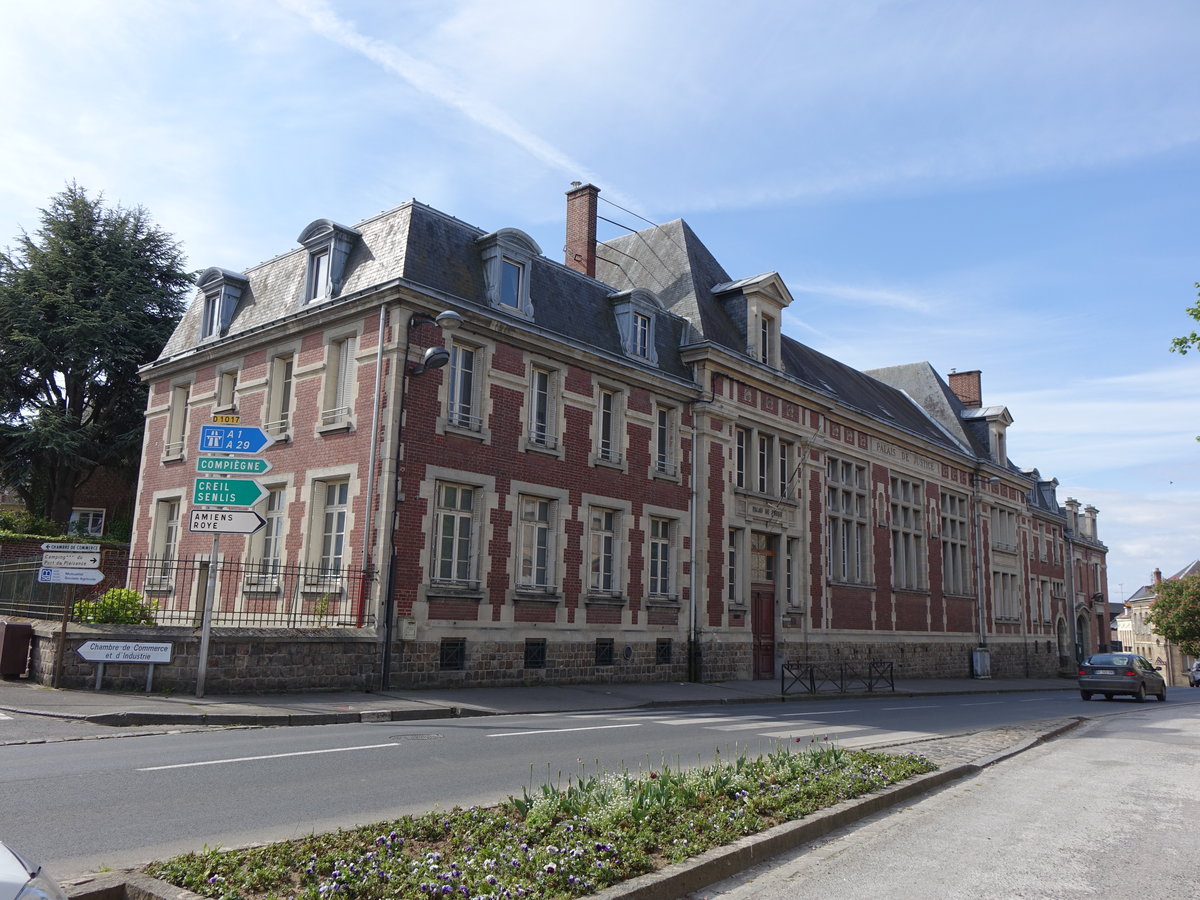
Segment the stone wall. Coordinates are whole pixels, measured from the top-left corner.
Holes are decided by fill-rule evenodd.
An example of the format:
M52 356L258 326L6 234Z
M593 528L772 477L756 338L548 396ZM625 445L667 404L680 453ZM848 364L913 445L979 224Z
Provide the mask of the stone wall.
M344 630L214 630L211 636L205 684L205 694L262 694L328 690L355 691L372 690L378 686L379 645L373 633L348 633ZM72 689L94 688L97 664L83 660L75 650L88 640L172 643L172 662L154 666L153 687L154 692L194 693L197 684L199 637L191 628L119 626L90 626L71 624L67 632L60 687ZM53 684L61 625L35 620L29 677L40 684ZM102 690L145 691L147 675L146 664L108 663L104 665Z

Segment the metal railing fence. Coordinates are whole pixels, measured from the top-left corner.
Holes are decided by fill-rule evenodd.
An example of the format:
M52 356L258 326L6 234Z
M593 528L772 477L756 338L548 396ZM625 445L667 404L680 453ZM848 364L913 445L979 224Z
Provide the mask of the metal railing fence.
M866 660L862 661L824 664L792 662L783 664L781 676L781 693L787 694L797 687L805 692L815 694L821 692L846 692L850 690L880 691L884 690L895 691L893 661L880 661Z
M101 568L106 578L96 586L45 584L38 581L41 558L11 561L0 566L0 615L59 620L66 603L72 603L71 621L81 621L88 616L89 602L99 599L112 588L128 588L140 593L156 624L200 627L210 580L215 582L212 623L216 627L253 628L354 628L374 625L375 617L368 601L373 574L370 569L285 565L273 560L221 560L216 564L215 579L210 579L210 561L206 555L188 558L136 557L106 553Z

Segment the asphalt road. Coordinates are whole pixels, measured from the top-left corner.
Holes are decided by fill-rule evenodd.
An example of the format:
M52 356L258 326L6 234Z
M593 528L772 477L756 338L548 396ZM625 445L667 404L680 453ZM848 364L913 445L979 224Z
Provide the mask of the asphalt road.
M926 900L938 898L1070 900L1101 897L1138 897L1159 900L1196 900L1198 889L1196 812L1200 807L1200 781L1196 768L1200 745L1200 703L1166 703L1124 708L1121 714L1104 717L908 805L871 818L805 848L689 896L691 900L795 900L836 897L852 900Z
M65 740L0 747L0 838L16 845L63 879L107 868L125 868L203 846L238 846L377 821L432 809L494 803L524 788L614 768L644 769L708 762L717 755L757 754L787 742L831 739L846 747L898 742L1081 713L1101 714L1122 708L1121 702L1084 704L1074 692L907 698L886 697L800 705L773 703L731 706L507 716L415 722L258 729L213 729L123 737L115 740Z

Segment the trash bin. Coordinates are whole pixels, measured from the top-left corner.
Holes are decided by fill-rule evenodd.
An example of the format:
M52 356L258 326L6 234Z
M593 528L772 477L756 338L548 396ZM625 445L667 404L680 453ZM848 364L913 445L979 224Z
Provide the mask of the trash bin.
M31 624L0 621L0 676L22 676L27 671L33 630Z

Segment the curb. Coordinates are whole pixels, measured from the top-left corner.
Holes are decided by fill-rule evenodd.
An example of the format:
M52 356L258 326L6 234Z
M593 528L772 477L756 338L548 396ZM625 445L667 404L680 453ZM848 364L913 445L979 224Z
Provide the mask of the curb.
M1089 720L1085 717L1074 717L990 756L920 776L864 797L847 800L797 821L784 823L689 859L626 881L589 896L595 900L673 900L737 874L777 856L814 841L834 831L950 784L1070 731ZM200 895L153 878L135 869L86 877L63 886L70 900L206 900Z

